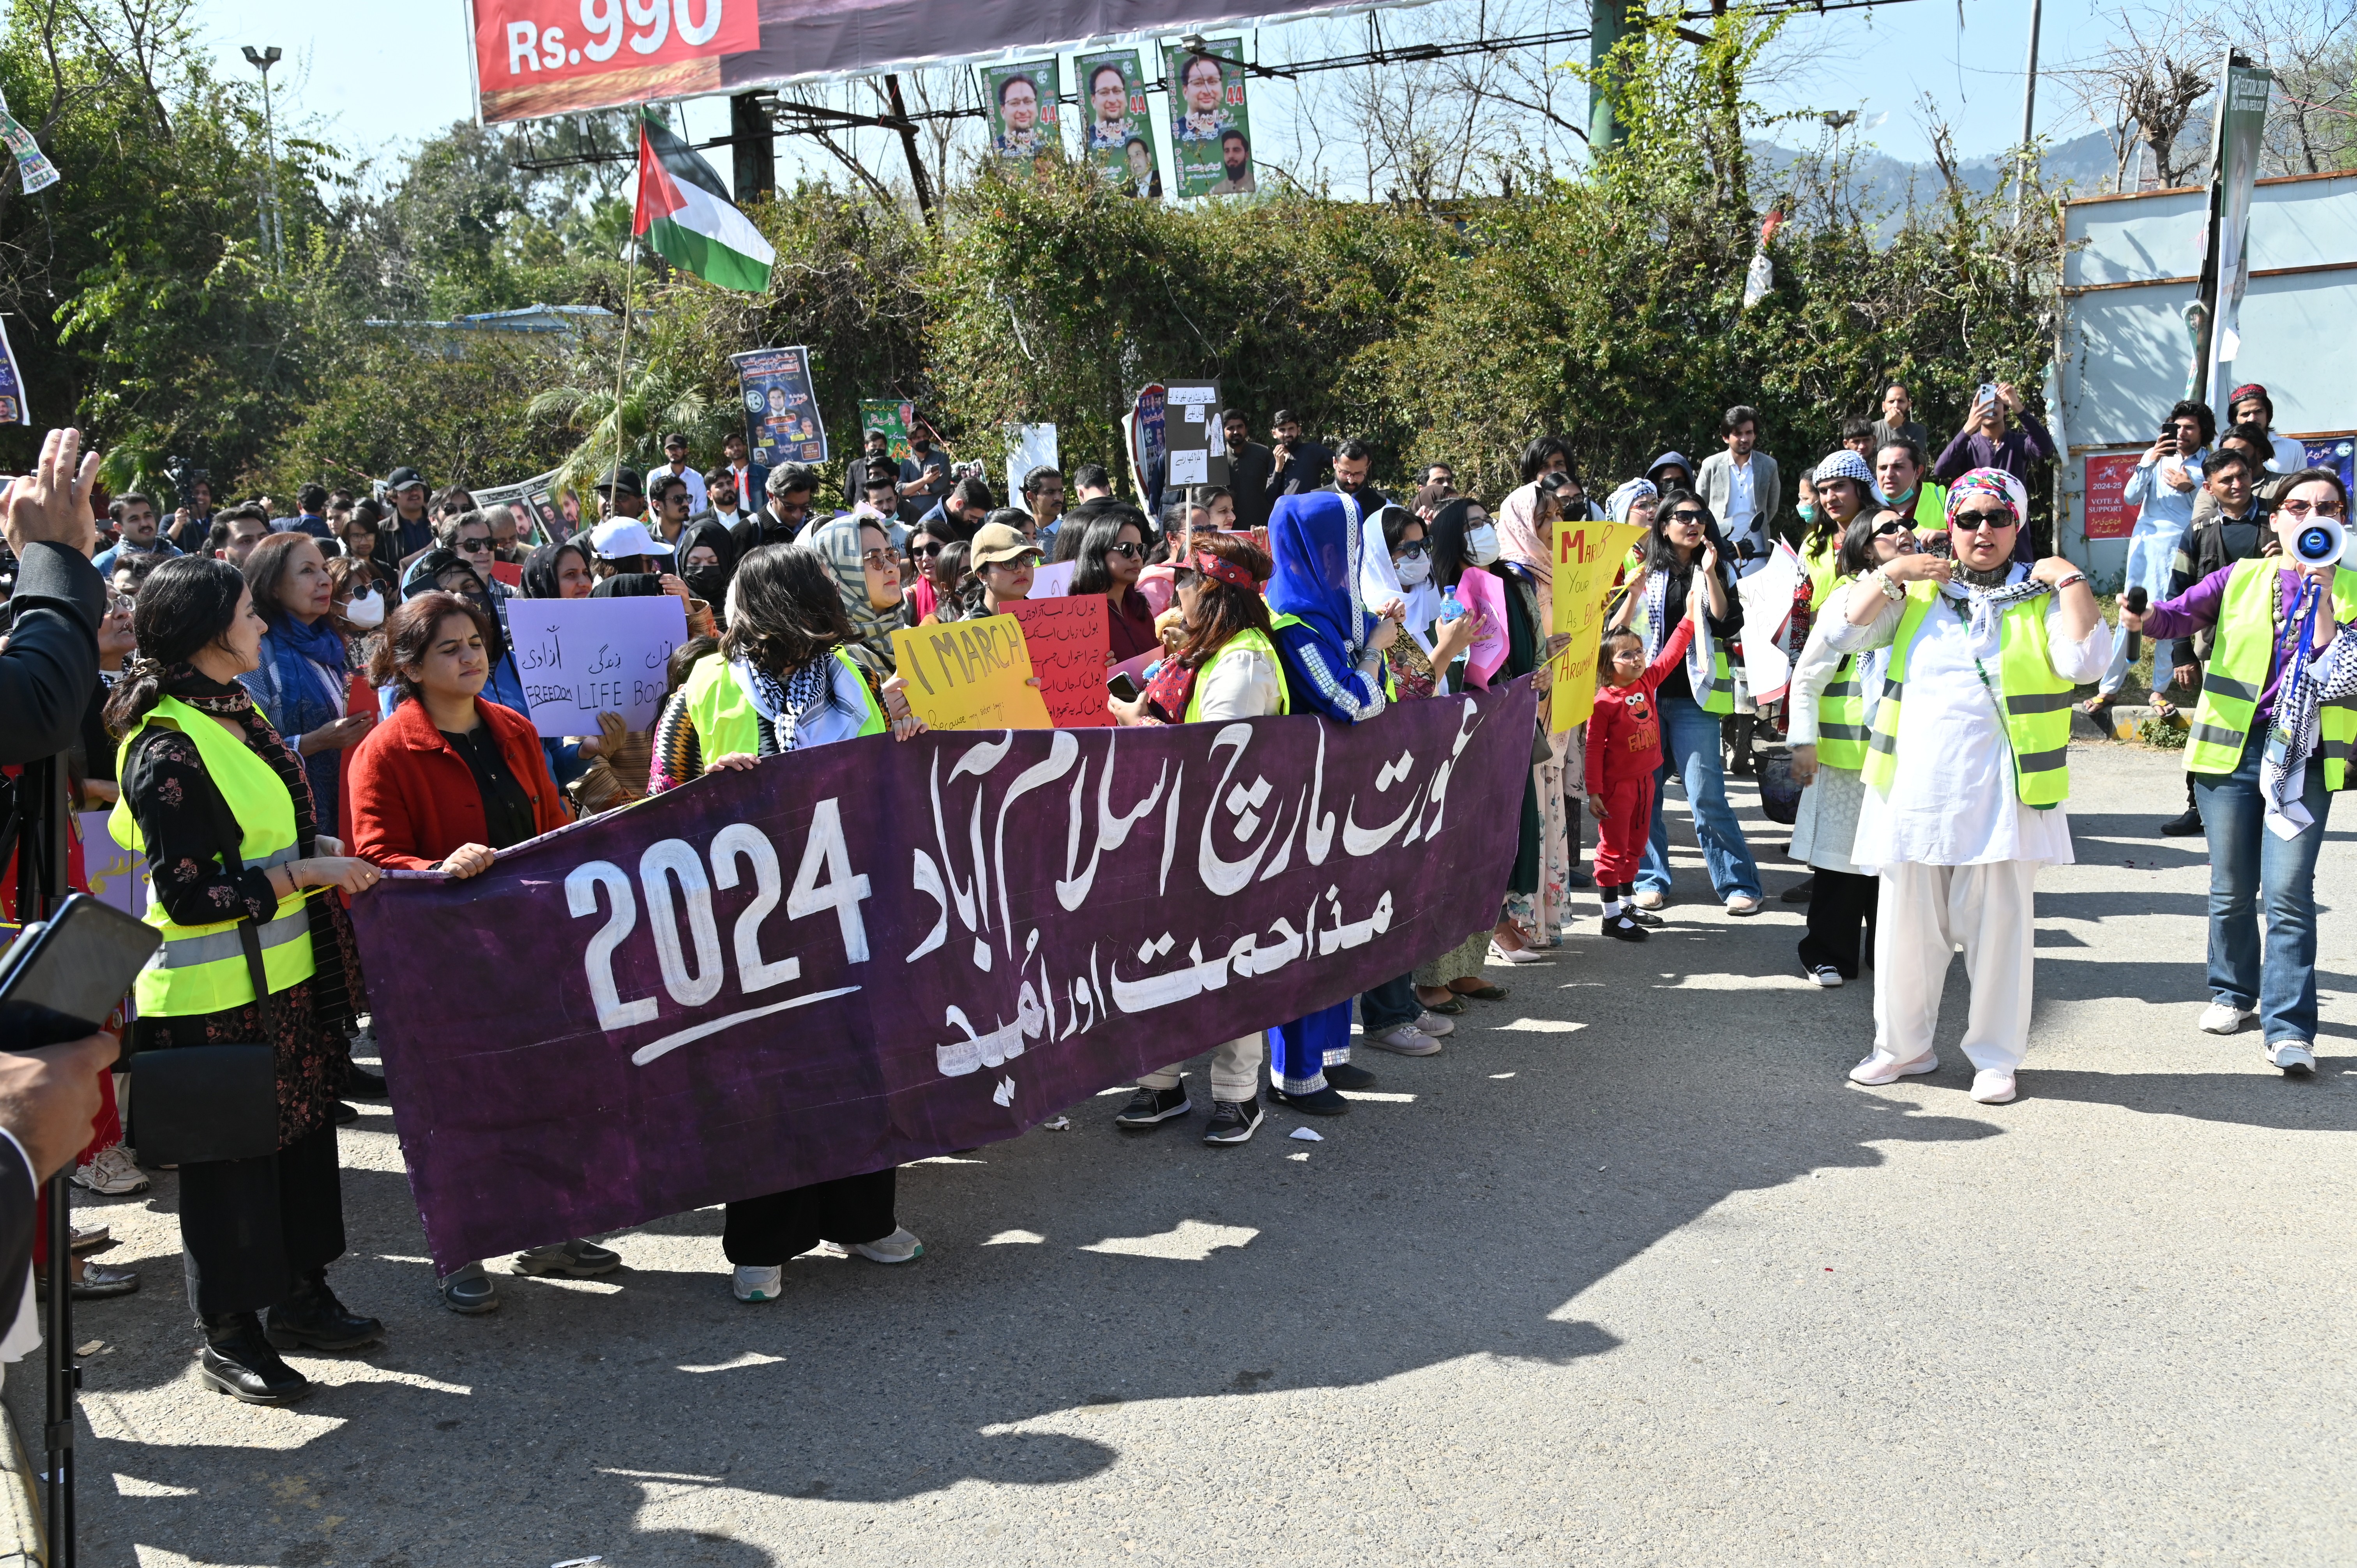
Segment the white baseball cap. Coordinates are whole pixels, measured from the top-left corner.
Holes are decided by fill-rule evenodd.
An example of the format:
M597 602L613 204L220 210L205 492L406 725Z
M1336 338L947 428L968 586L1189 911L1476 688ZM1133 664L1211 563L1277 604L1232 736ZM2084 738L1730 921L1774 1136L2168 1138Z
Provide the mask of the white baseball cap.
M673 553L674 546L658 540L637 520L617 518L598 525L590 535L591 547L599 560L614 560L650 555L668 555Z

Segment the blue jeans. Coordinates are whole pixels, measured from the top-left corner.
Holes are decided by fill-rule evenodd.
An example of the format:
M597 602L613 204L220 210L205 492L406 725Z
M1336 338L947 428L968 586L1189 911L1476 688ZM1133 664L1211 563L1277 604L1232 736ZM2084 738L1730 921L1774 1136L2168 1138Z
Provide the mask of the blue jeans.
M2258 772L2267 732L2255 724L2238 765L2230 775L2191 774L2212 865L2209 902L2208 983L2215 1001L2260 1012L2265 1041L2314 1041L2319 1011L2315 966L2318 938L2313 878L2330 807L2321 762L2309 761L2301 799L2314 824L2287 842L2266 828ZM2256 916L2262 902L2267 924L2263 946Z
M1358 999L1361 1030L1371 1035L1383 1035L1405 1024L1413 1024L1423 1010L1415 994L1414 977L1412 972L1376 986Z
M1715 894L1721 902L1738 895L1762 896L1758 870L1726 795L1720 745L1720 720L1688 697L1661 696L1657 698L1665 761L1658 774L1649 843L1636 883L1638 890L1667 890L1672 881L1663 800L1666 782L1674 769L1683 779Z

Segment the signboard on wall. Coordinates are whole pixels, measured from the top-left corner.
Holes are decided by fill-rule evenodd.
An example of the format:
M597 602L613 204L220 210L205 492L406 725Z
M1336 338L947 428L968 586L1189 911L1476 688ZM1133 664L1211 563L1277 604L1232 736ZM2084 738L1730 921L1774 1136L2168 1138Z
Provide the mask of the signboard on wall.
M2124 488L2140 462L2141 451L2091 455L2086 457L2083 504L2084 537L2090 541L2129 538L2139 508L2124 500Z

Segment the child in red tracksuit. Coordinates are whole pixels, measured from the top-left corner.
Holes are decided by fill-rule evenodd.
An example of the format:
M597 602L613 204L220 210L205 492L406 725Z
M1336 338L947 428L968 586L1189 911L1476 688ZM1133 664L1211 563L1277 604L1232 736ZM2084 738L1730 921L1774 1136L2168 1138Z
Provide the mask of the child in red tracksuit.
M1585 768L1588 806L1599 827L1593 876L1602 898L1602 933L1624 940L1645 940L1648 932L1633 917L1633 881L1646 847L1652 813L1655 776L1662 763L1661 731L1655 694L1658 686L1684 660L1694 632L1692 617L1681 617L1650 667L1644 660L1641 638L1633 628L1607 633L1599 653L1601 681L1587 729Z

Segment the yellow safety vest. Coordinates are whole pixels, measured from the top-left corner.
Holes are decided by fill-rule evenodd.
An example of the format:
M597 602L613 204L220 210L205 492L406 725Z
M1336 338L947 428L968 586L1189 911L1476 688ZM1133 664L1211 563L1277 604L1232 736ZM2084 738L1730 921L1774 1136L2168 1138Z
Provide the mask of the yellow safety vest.
M1824 542L1814 550L1803 555L1803 560L1812 586L1811 607L1813 611L1820 608L1839 581L1838 571L1840 539L1836 537Z
M165 696L120 745L116 761L119 779L133 742L151 725L177 729L192 739L206 772L240 825L243 869L269 869L299 858L294 802L285 784L274 769L210 716L173 697ZM159 931L164 942L136 979L134 994L140 1014L157 1016L206 1015L253 1002L254 993L235 918L191 927L171 920L155 892L152 864L145 921ZM307 900L299 890L279 900L273 918L258 927L265 978L274 995L310 977L316 972ZM145 854L145 845L126 796L118 798L108 821L111 836L126 850Z
M1289 692L1281 658L1266 635L1253 628L1246 628L1232 638L1198 671L1182 720L1185 724L1201 722L1200 707L1203 689L1211 672L1222 661L1238 653L1258 653L1270 660L1276 672L1278 690L1277 715L1289 714Z
M2240 764L2258 698L2265 689L2276 644L2280 560L2256 557L2233 564L2214 628L2214 639L2188 739L2187 770L2212 775L2232 773ZM2357 746L2357 703L2347 700L2323 703L2320 709L2320 748L2328 790L2344 789L2352 749ZM2342 624L2357 619L2357 572L2341 567L2333 577L2333 615Z
M2018 795L2023 803L2041 807L2061 803L2069 794L2067 755L2073 684L2053 671L2046 627L2047 606L2043 596L2010 606L2001 617L1998 669L2005 726L2014 759ZM1918 582L1908 588L1909 603L1900 618L1862 772L1866 783L1886 797L1896 774L1896 749L1910 646L1941 594L1938 585Z
M685 685L687 711L696 731L700 756L706 761L731 754L759 755L759 715L738 684L725 657L717 652L706 655L696 663ZM857 736L884 733L888 725L884 715L857 665L836 648L831 655L856 679L865 710Z

